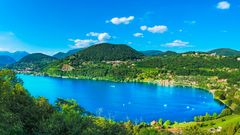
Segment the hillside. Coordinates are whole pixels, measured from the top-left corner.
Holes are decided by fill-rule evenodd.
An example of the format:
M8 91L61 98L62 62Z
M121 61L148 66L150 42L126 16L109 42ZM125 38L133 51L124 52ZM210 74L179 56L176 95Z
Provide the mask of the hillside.
M165 52L163 52L158 50L149 50L145 51L139 51L146 56L156 56L161 54Z
M102 44L100 44L94 45L79 52L73 55L68 58L70 61L75 62L80 60L87 61L114 61L119 60L123 61L128 60L132 60L141 59L143 56L143 54L126 45L120 45L122 44L117 45L104 43Z
M57 58L58 59L63 59L78 52L82 50L83 49L72 49L74 50L70 50L66 53L62 52L59 52L53 55L53 57Z
M23 51L17 51L13 53L5 51L0 51L0 55L3 55L11 57L16 61L18 61L22 58L28 55L30 53Z
M1 56L0 57L0 66L3 66L15 63L16 61L12 58L8 56L3 55Z
M216 53L216 55L227 56L240 56L240 51L235 50L227 48L219 48L221 49L217 49L209 51L208 53Z
M66 53L60 52L57 53L52 56L53 57L58 59L62 59L66 57L67 56Z
M168 51L164 52L158 55L161 56L171 56L178 55L178 53L171 51Z
M17 70L30 71L37 71L39 70L48 64L55 61L56 60L58 59L55 58L44 54L38 53L33 53L35 54L30 54L24 57L16 63L10 66L10 68Z

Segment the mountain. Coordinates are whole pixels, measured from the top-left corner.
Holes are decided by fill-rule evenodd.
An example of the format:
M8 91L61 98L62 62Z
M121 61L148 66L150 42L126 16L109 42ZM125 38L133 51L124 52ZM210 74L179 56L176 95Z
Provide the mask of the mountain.
M30 54L24 57L20 60L19 61L18 63L36 63L44 61L50 61L55 60L57 59L50 56L40 53L32 53L34 54Z
M0 66L3 66L15 63L16 61L12 58L9 56L1 55L0 58Z
M169 56L178 55L178 53L176 52L171 51L167 51L162 53L158 56Z
M195 53L200 54L209 54L207 52L197 51L187 51L189 52L185 52L181 54L197 54Z
M5 51L0 51L0 56L2 56L2 55L11 57L15 59L15 61L18 61L22 58L28 55L30 53L23 51L17 51L13 53Z
M145 51L139 51L146 56L156 56L162 54L164 52L157 50L149 50Z
M58 59L62 59L68 56L66 55L68 54L61 52L59 52L55 54L51 57L53 57Z
M240 56L240 51L235 50L227 48L219 48L221 49L217 49L209 51L208 53L216 53L216 55L227 56Z
M80 48L78 49L74 49L67 52L67 56L73 55L74 54L82 50L84 50Z
M52 56L58 59L62 59L74 54L82 50L83 49L74 49L67 52L68 53L60 52L55 54Z
M80 60L85 61L110 61L123 60L121 61L128 60L132 60L141 59L144 55L141 53L126 45L120 44L115 44L101 43L103 44L99 44L91 46L81 51L76 53L77 54L72 55L67 58L68 59L73 62L75 61L76 62Z
M57 60L56 58L40 53L32 53L34 54L30 54L24 57L16 63L10 66L10 68L17 70L33 71L37 71L39 70L48 64Z

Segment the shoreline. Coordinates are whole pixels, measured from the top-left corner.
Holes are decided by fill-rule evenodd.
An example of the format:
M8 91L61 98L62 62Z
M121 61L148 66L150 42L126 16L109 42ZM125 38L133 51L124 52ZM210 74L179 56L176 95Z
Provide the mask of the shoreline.
M216 97L215 98L214 90L207 90L209 89L199 87L195 85L188 85L184 84L174 83L174 80L169 80L173 82L171 84L167 84L159 83L159 81L164 81L162 80L145 81L137 80L130 80L120 81L108 79L101 78L92 78L92 79L88 77L78 77L62 76L58 76L52 75L41 73L23 73L19 72L16 74L21 74L37 76L50 77L55 78L68 79L81 80L85 80L100 81L104 81L120 83L138 83L149 84L161 86L166 87L186 87L199 89L207 92L212 94L214 99L215 100L226 107L223 108L230 108L232 111L232 108L231 108L227 105L220 99Z

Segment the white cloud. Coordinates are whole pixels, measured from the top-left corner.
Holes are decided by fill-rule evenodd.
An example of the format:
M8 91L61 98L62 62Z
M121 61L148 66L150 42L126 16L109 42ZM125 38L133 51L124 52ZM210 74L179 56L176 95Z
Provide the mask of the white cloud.
M136 33L134 34L133 35L133 36L138 37L144 37L143 34L144 33Z
M167 31L168 29L168 27L164 25L157 25L159 26L155 25L154 27L149 27L146 29L150 32L155 33L163 33Z
M227 1L221 1L223 2L219 2L217 5L217 8L220 9L225 10L230 8L231 4Z
M100 33L98 36L99 43L100 42L104 42L112 38L111 37L108 33Z
M107 40L111 39L111 36L107 33L106 32L102 33L90 32L91 33L87 33L86 36L91 37L89 36L93 37L97 37L97 39L96 40L90 39L70 39L68 40L74 42L74 45L70 45L71 48L85 48L90 46L94 44L106 42Z
M97 37L99 41L100 42L104 42L110 39L111 39L111 37L108 33L104 32L102 33L91 32L87 34L86 35L86 36L90 36Z
M128 24L132 21L133 21L135 17L134 16L130 16L128 17L119 17L121 18L116 17L111 19L112 20L107 20L106 23L109 23L110 22L116 25L123 24Z
M98 42L97 40L87 39L82 40L80 39L70 39L68 40L74 42L74 45L70 45L71 48L84 48L89 47L89 46Z
M147 26L142 26L139 28L143 31L147 30Z
M189 43L190 42L185 42L181 40L176 40L170 43L166 43L165 45L162 46L173 47L188 47Z
M95 32L94 32L90 32L85 35L87 36L98 36L100 34Z
M143 31L147 30L148 31L152 33L163 33L167 31L168 29L168 27L164 25L156 25L152 27L145 26L141 26L140 29Z

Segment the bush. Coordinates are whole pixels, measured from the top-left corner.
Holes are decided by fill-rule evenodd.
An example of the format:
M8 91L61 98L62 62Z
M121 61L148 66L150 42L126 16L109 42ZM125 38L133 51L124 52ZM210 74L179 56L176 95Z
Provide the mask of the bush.
M220 117L224 117L225 116L233 114L232 113L231 109L227 108L226 108L223 110L222 111L219 116Z

